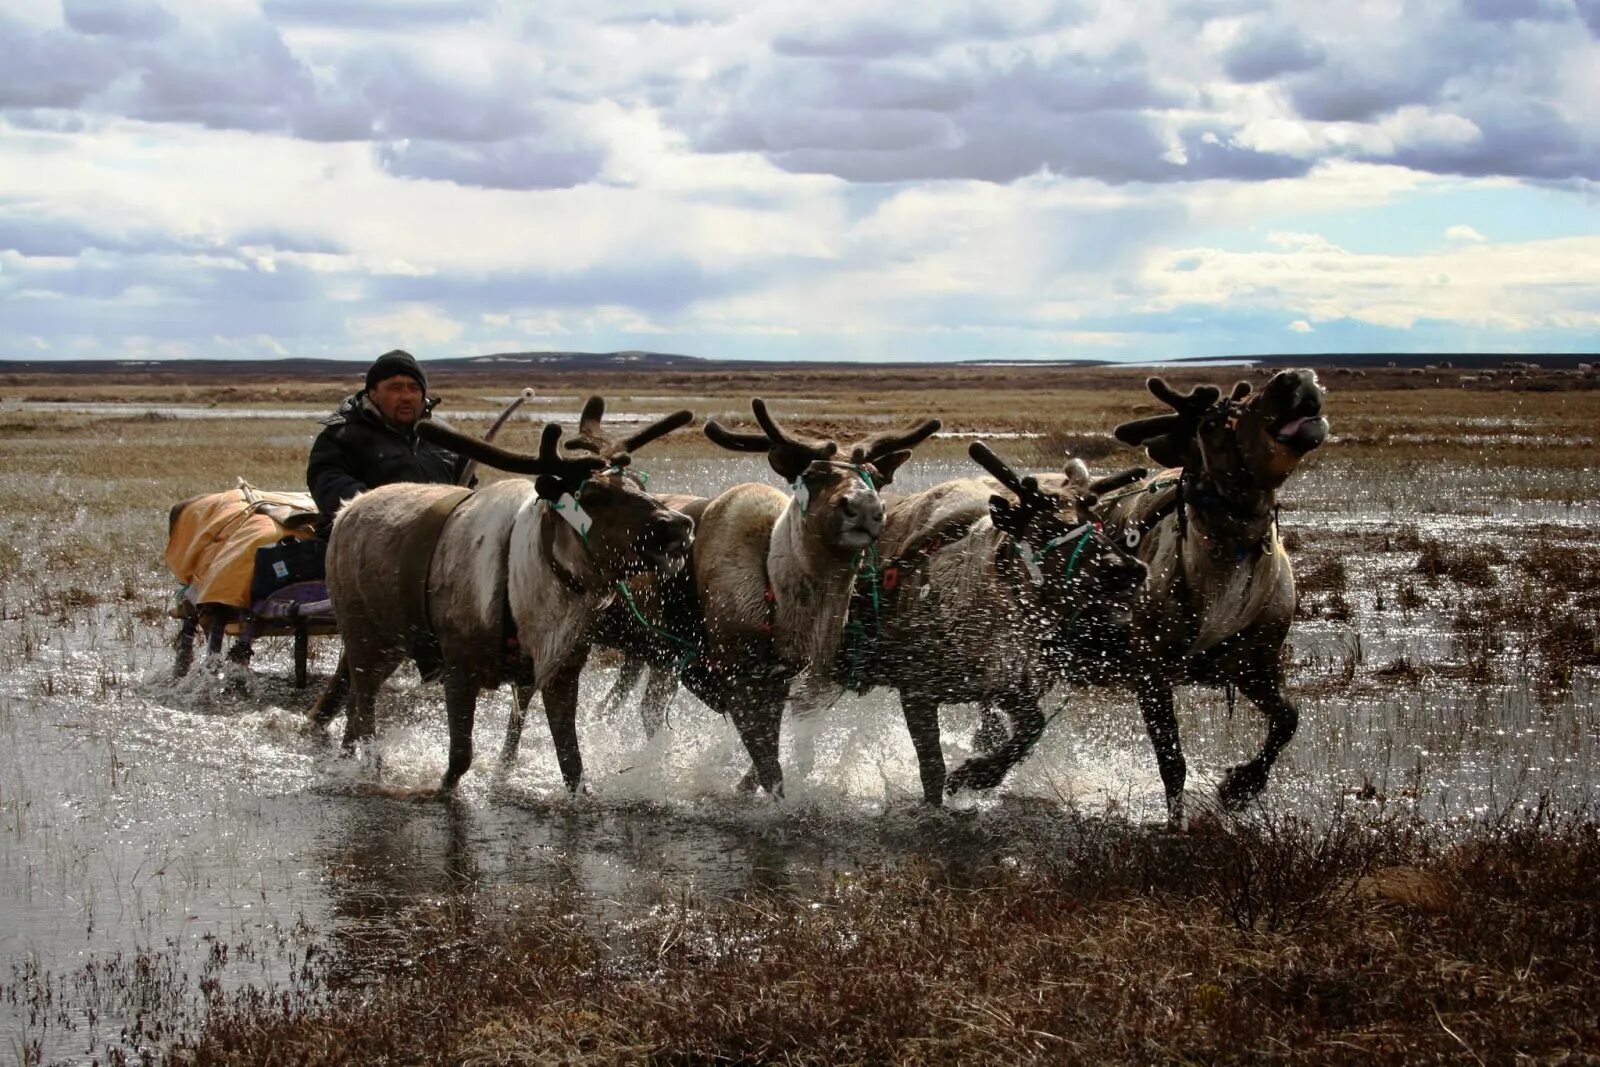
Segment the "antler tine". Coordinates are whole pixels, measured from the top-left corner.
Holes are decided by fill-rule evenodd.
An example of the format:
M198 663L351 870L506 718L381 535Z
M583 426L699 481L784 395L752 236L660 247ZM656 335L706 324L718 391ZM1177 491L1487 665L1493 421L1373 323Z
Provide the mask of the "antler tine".
M888 431L870 436L857 443L854 449L861 450L865 461L869 462L895 451L911 449L922 443L942 428L942 419L932 418L904 432Z
M749 452L765 452L773 447L773 442L763 433L736 432L728 430L714 420L708 420L702 429L706 436L721 447L734 451Z
M968 452L970 457L1010 491L1025 499L1029 494L1025 483L1008 464L981 441L974 441L969 447Z
M1112 432L1118 441L1131 445L1140 445L1151 438L1192 428L1181 415L1160 415L1119 424Z
M1160 377L1150 377L1146 384L1151 393L1181 414L1190 417L1197 417L1207 408L1214 404L1221 395L1221 390L1214 386L1206 385L1195 386L1187 395L1180 394Z
M595 456L573 459L562 459L555 454L555 444L561 433L559 425L549 423L543 430L538 456L532 456L503 449L429 420L418 422L416 430L419 437L452 450L480 463L512 473L531 475L554 475L560 478L580 478L604 467L606 462Z
M787 446L810 453L814 458L825 459L835 454L838 449L837 443L831 440L820 440L795 437L783 429L771 415L763 399L752 398L752 408L756 419L774 446Z
M602 425L605 408L605 399L599 395L592 395L587 400L580 414L578 434L564 444L568 450L589 452L603 456L616 450L616 445L605 432Z
M632 452L648 444L693 421L693 413L686 409L673 413L648 425L620 442L622 449Z
M589 437L600 437L604 435L601 425L605 410L605 401L602 395L592 395L587 400L580 415L579 426L579 435Z

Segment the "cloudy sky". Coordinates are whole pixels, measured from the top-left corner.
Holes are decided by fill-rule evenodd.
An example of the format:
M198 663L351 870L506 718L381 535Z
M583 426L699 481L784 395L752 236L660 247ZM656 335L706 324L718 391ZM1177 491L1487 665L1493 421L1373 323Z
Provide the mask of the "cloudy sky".
M1149 358L1297 351L1594 350L1600 347L1600 0L1434 0L1271 3L1254 0L929 0L900 4L832 0L0 0L0 358L367 357L399 344L427 357L536 349L603 351L630 348L744 358Z

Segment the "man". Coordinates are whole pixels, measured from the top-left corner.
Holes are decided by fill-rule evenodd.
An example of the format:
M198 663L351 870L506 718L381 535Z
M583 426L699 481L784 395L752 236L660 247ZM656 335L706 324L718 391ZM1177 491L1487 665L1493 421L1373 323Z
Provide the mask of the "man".
M321 515L317 533L326 540L334 517L343 504L364 490L398 482L455 483L467 460L417 437L415 429L420 420L428 418L438 399L427 397L425 373L415 359L406 351L394 350L379 357L367 371L364 389L345 399L335 413L322 421L325 427L313 443L307 470L307 483Z

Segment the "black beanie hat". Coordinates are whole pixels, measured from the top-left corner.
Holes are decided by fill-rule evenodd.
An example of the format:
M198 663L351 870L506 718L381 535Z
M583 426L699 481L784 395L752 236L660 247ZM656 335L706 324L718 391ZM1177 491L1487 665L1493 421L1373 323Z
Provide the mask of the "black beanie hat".
M365 387L369 392L381 381L399 375L406 375L417 381L426 394L427 382L424 372L414 357L406 351L396 349L386 353L376 359L369 368L366 375Z

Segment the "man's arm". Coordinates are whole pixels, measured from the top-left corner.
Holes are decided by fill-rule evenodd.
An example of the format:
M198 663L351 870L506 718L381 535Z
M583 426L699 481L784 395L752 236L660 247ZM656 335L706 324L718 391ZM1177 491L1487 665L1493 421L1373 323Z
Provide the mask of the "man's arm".
M369 487L351 472L348 458L339 441L341 427L335 426L323 430L316 439L311 450L307 471L307 485L320 513L329 521L346 501Z

